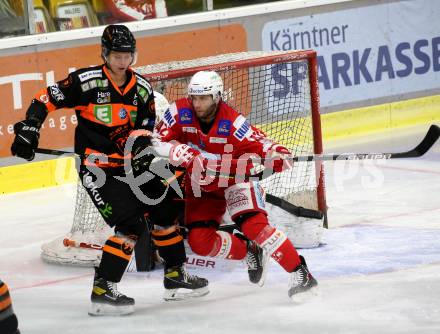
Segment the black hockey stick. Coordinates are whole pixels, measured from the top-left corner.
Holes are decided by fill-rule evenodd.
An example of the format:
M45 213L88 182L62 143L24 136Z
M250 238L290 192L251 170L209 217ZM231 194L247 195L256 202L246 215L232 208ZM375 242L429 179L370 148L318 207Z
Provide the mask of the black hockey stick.
M65 155L77 155L73 152L60 150L49 149L43 148L36 148L35 151L37 153L43 154L60 156Z
M309 161L320 161L343 160L365 160L370 159L377 160L386 159L409 158L414 158L423 156L429 149L433 146L440 136L440 127L436 125L431 125L427 133L423 139L416 147L411 150L405 152L393 153L355 153L333 154L327 154L307 156L301 156L293 157L292 161L296 162Z
M413 149L405 152L391 153L354 153L332 154L326 154L303 156L296 156L291 158L291 161L296 162L327 161L344 160L364 160L371 159L375 160L403 158L414 158L423 156L435 143L440 136L440 127L436 125L431 125L427 133L421 142ZM65 151L41 148L37 148L36 151L38 153L56 155L74 154L76 153ZM235 177L234 173L226 174L228 175L216 171L213 176L228 177ZM126 159L122 159L107 157L109 162L122 162ZM259 163L263 164L272 159L261 159ZM93 159L94 155L83 155L82 158L86 158L91 156ZM96 154L96 158L105 156ZM242 175L245 176L253 176L251 175Z
M282 198L277 197L266 192L266 202L276 206L298 217L303 217L317 219L323 219L323 213L317 210L309 209L299 206L297 206L287 201Z
M35 153L43 154L59 156L68 155L80 157L82 159L89 159L93 161L97 159L105 159L109 162L118 163L123 163L127 161L128 159L109 157L105 155L97 153L76 155L78 154L73 152L60 150L43 148L39 148L35 149Z

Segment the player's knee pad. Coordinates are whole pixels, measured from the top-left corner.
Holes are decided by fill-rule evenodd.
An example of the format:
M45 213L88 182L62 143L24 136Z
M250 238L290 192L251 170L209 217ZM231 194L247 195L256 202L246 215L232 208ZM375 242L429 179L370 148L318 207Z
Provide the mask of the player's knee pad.
M188 242L191 248L197 255L224 258L226 258L230 253L232 245L232 241L231 234L223 231L217 231L215 227L206 227L202 228L194 228L190 229L188 236Z
M248 182L244 183L239 183L227 188L225 191L225 197L228 211L233 221L235 221L235 218L241 215L251 212L260 212L266 215L264 193L262 187L256 182Z

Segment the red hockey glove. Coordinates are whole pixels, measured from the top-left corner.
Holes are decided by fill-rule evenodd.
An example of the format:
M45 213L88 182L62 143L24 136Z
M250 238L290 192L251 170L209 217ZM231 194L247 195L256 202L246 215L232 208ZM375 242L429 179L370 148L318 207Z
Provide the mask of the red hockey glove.
M285 170L289 169L293 167L293 159L292 161L293 156L291 152L285 147L278 144L274 144L266 154L266 161L264 165L267 168L272 168L276 172L281 172Z
M169 155L170 162L173 166L187 169L189 171L192 169L194 161L196 157L200 156L200 152L196 150L185 144L175 143L171 149Z

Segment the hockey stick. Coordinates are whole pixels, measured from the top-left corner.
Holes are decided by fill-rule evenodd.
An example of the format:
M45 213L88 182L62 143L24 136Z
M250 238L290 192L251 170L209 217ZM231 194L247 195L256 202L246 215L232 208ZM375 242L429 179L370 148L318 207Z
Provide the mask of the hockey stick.
M319 161L342 160L365 160L370 159L377 160L386 159L409 158L414 158L423 156L429 149L433 146L440 136L440 127L434 124L430 126L430 127L427 133L423 139L416 147L411 150L405 152L393 153L353 153L337 154L306 156L301 156L293 157L292 160L294 162L311 161Z
M317 219L323 219L323 213L317 210L309 209L299 206L297 206L287 201L282 198L277 197L266 192L266 202L278 207L298 217L303 217Z
M289 159L290 161L295 162L327 161L346 160L365 160L370 159L375 160L405 158L414 158L423 156L436 142L440 136L440 127L433 124L430 127L427 133L421 142L413 149L405 152L389 153L354 153L332 154L323 154L303 156L296 156ZM40 148L36 148L36 152L39 153L56 155L75 154L72 152ZM225 174L218 171L209 171L208 175L213 176L230 178L239 175L252 177L254 175L248 175L233 173ZM109 162L119 162L126 161L126 159L122 159L107 157ZM267 162L274 159L262 159L258 162L263 165ZM94 155L85 155L82 157L86 158ZM241 159L232 159L238 161ZM172 182L173 178L168 181ZM98 158L100 155L96 155Z
M63 241L63 245L66 247L84 248L89 249L102 250L103 248L103 246L96 244L89 243L83 242L78 242L74 240L66 238Z
M73 152L60 150L51 149L43 148L38 148L34 150L37 153L57 156L68 155L77 156L83 159L88 159L95 160L101 158L106 159L108 162L121 163L128 161L130 159L128 159L109 157L103 154L96 153L88 154L83 154L79 155Z

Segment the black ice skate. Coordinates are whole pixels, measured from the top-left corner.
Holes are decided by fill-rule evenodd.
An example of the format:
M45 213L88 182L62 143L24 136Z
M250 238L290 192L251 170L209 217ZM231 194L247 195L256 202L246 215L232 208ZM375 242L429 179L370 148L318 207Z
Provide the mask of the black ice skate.
M208 280L199 277L194 275L189 275L186 270L184 266L180 266L165 268L164 279L164 286L165 288L164 299L168 301L175 300L181 300L203 296L209 293L208 284ZM179 291L179 289L185 289L190 291Z
M252 241L248 241L247 248L247 254L245 260L248 267L248 271L249 279L251 283L258 284L260 287L264 285L265 278L267 266L269 258L268 254L260 247L256 243Z
M91 299L92 304L88 313L93 316L110 315L125 315L133 313L135 303L134 299L121 294L117 289L116 283L108 281L101 277L95 271L95 275Z
M304 257L300 255L301 264L297 266L291 274L289 284L288 296L293 300L298 303L302 303L313 296L318 294L318 284L316 280L309 271L305 261Z

